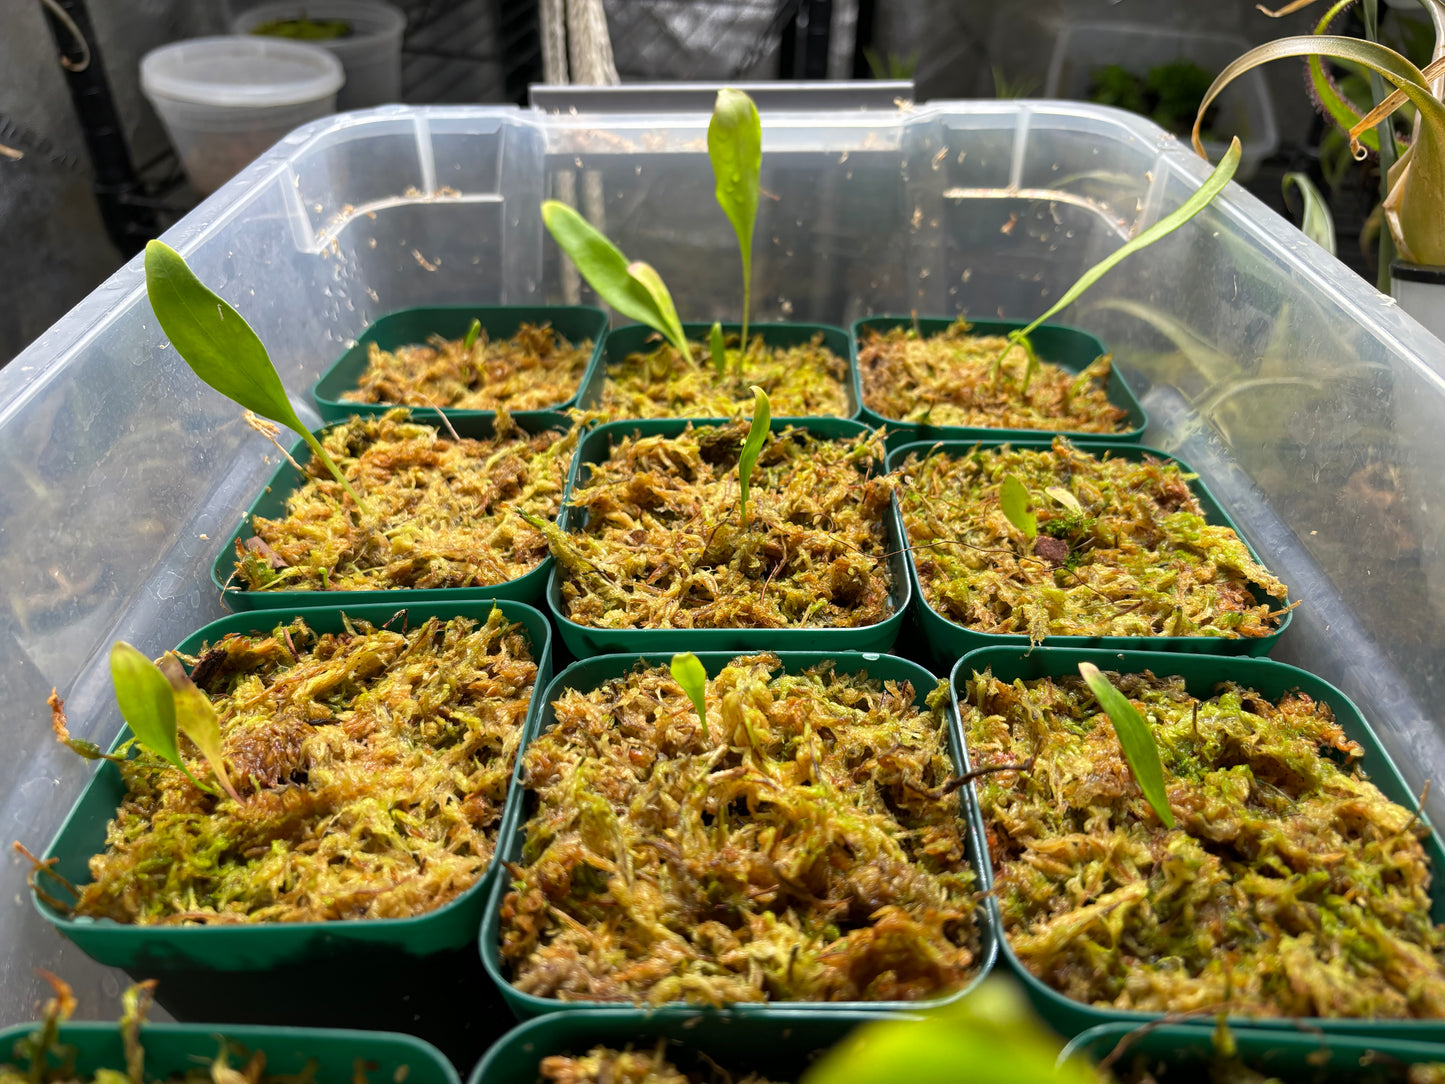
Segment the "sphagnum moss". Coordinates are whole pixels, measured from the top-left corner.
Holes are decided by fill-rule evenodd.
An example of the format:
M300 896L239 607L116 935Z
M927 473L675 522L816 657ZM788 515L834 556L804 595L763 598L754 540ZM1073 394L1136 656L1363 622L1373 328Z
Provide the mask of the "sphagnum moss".
M203 793L181 772L143 750L119 764L127 794L107 830L106 851L91 859L92 882L81 886L74 914L135 924L242 923L412 917L436 909L475 884L489 863L536 670L523 629L494 608L487 622L430 619L414 628L376 628L357 620L342 634L316 634L300 618L265 635L229 635L187 663L220 717L226 762L242 801ZM184 744L195 774L205 774L196 749Z
M1251 588L1283 601L1288 589L1251 557L1243 541L1229 527L1209 525L1187 484L1190 479L1177 465L1146 457L1138 462L1102 453L1096 456L1056 437L1051 449L992 448L961 455L910 456L901 470L897 494L924 597L943 617L980 633L1028 635L1035 643L1054 636L1213 636L1250 639L1268 635L1277 628L1285 610L1257 601ZM1024 485L1038 521L1038 537L1028 539L1005 515L1000 498L1002 483L1012 475ZM1064 491L1079 507L1072 508L1049 490Z
M1106 389L1112 361L1106 354L1078 374L1045 360L1032 367L1023 346L1011 345L1006 337L974 335L966 320L961 319L940 334L922 338L913 328L897 327L882 331L865 326L857 357L866 407L886 419L931 425L1105 433L1122 432L1128 414L1108 401Z
M497 415L495 436L488 439L454 439L437 427L409 421L405 408L381 416L359 417L329 430L322 443L346 476L365 496L367 510L358 510L324 468L313 459L307 466L307 481L287 500L287 515L282 519L254 518L252 538L237 542L237 578L248 590L355 590L488 587L521 577L539 565L548 554L544 535L510 512L515 509L554 519L581 428L526 434L503 411Z
M714 1071L704 1074L683 1072L667 1057L665 1041L660 1041L650 1050L618 1050L603 1046L594 1047L583 1056L555 1055L544 1058L539 1067L540 1078L552 1084L710 1084L721 1079L734 1084L774 1084L755 1072L734 1078L714 1064Z
M969 979L977 959L976 895L947 740L946 683L930 693L928 710L916 708L911 685L837 673L829 664L782 675L775 655L738 656L707 684L708 733L666 666L639 668L592 691L567 690L555 704L556 725L531 743L524 756L524 783L535 795L521 862L510 869L514 887L501 904L502 958L517 989L564 1000L729 1002L921 999L955 992Z
M426 343L383 350L375 343L368 344L368 366L359 379L357 389L343 394L343 400L365 403L388 403L416 407L524 411L554 408L575 395L592 354L594 345L589 339L573 344L547 325L523 324L512 338L493 342L483 330L470 346L464 339L450 340L434 335Z
M1272 701L1243 686L1225 682L1207 699L1190 696L1181 678L1109 674L1110 678L1152 724L1164 764L1175 828L1167 831L1147 804L1124 761L1114 729L1081 679L1070 677L1004 683L987 672L974 674L959 698L966 743L976 768L1033 761L1030 770L989 773L976 783L994 869L997 898L1009 943L1029 971L1062 994L1087 1004L1148 1012L1218 1011L1259 1016L1445 1018L1445 929L1432 924L1429 889L1431 872L1421 841L1427 830L1410 811L1386 799L1361 771L1362 749L1345 736L1327 705L1295 692Z

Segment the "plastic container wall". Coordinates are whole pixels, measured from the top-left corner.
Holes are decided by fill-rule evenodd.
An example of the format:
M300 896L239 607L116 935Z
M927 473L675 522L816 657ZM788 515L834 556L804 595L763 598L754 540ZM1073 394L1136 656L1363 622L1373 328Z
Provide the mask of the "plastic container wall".
M1445 747L1432 719L1445 674L1445 484L1433 450L1445 421L1445 346L1240 188L1192 224L1117 268L1063 318L1109 343L1152 420L1144 442L1189 460L1301 606L1274 656L1319 673L1359 703L1415 789L1445 771ZM657 266L686 320L736 319L742 288L732 228L708 198L713 183L704 148L707 114L545 114L503 108L394 106L315 122L289 136L166 234L202 277L254 323L296 399L370 321L405 306L585 302L540 225L540 198L569 195L633 257ZM144 296L140 259L133 260L0 373L0 459L9 481L0 493L0 692L9 750L0 767L0 824L37 852L47 845L92 768L51 740L45 698L57 686L76 735L107 745L119 728L104 657L116 637L156 654L222 612L208 570L237 517L275 466L277 453L165 348ZM754 319L847 323L877 312L1031 318L1096 260L1176 204L1208 167L1148 122L1114 110L1066 103L972 102L836 113L765 112L763 199L755 249ZM32 968L43 966L76 983L84 1014L114 1019L120 981L59 940L32 909L18 858L0 871L0 1024L30 1018L42 990Z

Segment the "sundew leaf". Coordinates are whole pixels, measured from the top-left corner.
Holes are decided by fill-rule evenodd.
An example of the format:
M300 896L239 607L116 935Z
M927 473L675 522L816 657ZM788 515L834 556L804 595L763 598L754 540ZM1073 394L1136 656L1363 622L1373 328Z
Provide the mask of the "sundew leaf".
M709 737L709 732L706 714L705 694L707 677L705 669L695 654L688 652L673 655L670 666L671 674L688 696L695 708L705 737Z
M594 291L608 304L622 314L659 332L691 362L691 357L685 338L671 329L653 294L631 272L628 260L618 248L571 207L556 200L547 200L540 206L544 224L556 242L573 262Z
M200 281L176 251L158 240L147 242L144 259L147 295L160 326L183 360L202 381L243 408L297 432L362 510L365 504L317 440L299 420L263 343L237 311Z
M1000 488L1000 501L1004 515L1013 526L1020 531L1030 540L1037 536L1037 516L1029 510L1030 499L1027 489L1015 475L1009 474L1003 478Z
M1282 180L1282 191L1286 194L1292 185L1297 189L1303 204L1301 231L1333 256L1336 252L1336 240L1333 220L1330 208L1307 174L1296 171L1286 173Z
M1239 164L1242 153L1241 143L1236 136L1211 174L1181 206L1126 243L1089 269L1045 312L1024 328L1009 333L1010 344L1023 342L1039 326L1072 303L1115 266L1130 255L1146 247L1182 226L1204 209L1232 178Z
M1163 768L1155 738L1148 724L1130 702L1092 663L1079 662L1078 670L1101 707L1108 716L1118 736L1123 753L1146 799L1167 828L1174 828L1175 821L1168 803Z
M710 331L710 350L712 362L716 375L720 377L724 375L726 364L725 341L720 322L715 322Z
M646 291L652 299L664 323L664 334L684 355L688 362L692 361L682 326L669 291L657 271L648 262L634 261L628 265L628 272Z
M191 775L179 753L176 739L177 729L174 697L170 683L155 663L126 641L118 641L113 644L110 654L110 667L118 705L123 718L140 744L187 775L200 789L208 789Z
M739 244L743 274L742 341L746 352L750 305L751 250L759 200L761 157L761 128L759 115L754 103L747 94L732 88L724 88L718 92L707 135L708 151L716 181L715 194L718 203L731 222Z
M225 770L219 720L211 701L193 682L174 653L166 653L158 667L172 689L176 727L194 743L212 769L222 787L234 801L241 801Z
M1069 511L1079 514L1083 514L1084 510L1082 505L1070 491L1061 486L1050 486L1045 489L1045 493Z
M470 351L478 339L481 331L481 321L475 317L471 322L463 341L463 350Z
M755 396L754 413L750 429L739 457L740 510L743 526L747 525L747 502L751 475L769 432L771 418L769 396L759 387L754 385L750 388Z

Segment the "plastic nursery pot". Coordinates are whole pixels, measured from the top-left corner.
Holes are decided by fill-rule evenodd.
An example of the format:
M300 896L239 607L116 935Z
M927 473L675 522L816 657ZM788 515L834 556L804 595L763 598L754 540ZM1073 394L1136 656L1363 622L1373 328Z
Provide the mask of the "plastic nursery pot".
M403 1079L409 1084L460 1084L453 1065L432 1045L410 1035L377 1031L224 1025L147 1023L140 1031L147 1080L180 1079L216 1058L222 1040L245 1048L249 1053L264 1052L266 1074L310 1079L307 1068L314 1063L314 1080L346 1082L354 1081L357 1059L366 1063L365 1079L373 1084L390 1084ZM117 1023L73 1022L60 1025L57 1042L73 1049L75 1056L75 1079L88 1079L99 1069L125 1070L124 1046ZM22 1024L0 1031L0 1062L8 1059L15 1043L28 1037L38 1024Z
M461 306L412 307L378 318L312 387L312 396L322 419L327 422L343 421L355 414L380 414L400 404L410 407L416 420L438 422L437 410L420 403L361 403L342 399L343 393L356 389L368 363L368 345L374 342L383 350L391 351L406 345L424 345L432 334L451 340L464 338L474 318L479 321L490 342L514 337L522 323L547 324L572 344L591 339L593 348L588 370L597 364L609 321L603 310L588 306ZM454 422L469 415L493 416L496 412L452 408L442 405L443 412ZM545 409L562 410L574 404L576 391ZM512 411L518 422L539 411Z
M1105 390L1110 403L1128 413L1121 430L1111 433L1094 433L1049 429L1015 429L923 424L892 419L870 409L861 394L859 420L888 429L887 446L890 450L913 441L966 440L1027 440L1062 431L1077 444L1140 442L1148 423L1146 413L1116 367L1112 367ZM1043 324L1029 336L1040 359L1077 373L1108 351L1097 337L1080 329L1060 324ZM851 360L859 382L863 386L859 352L864 331L870 329L883 333L897 327L917 327L924 340L945 332L957 322L955 318L896 316L873 316L854 322L850 336ZM968 320L974 334L981 336L1001 336L1028 326L1027 320Z
M287 501L308 480L288 462L282 462L242 517L213 562L211 578L229 609L237 611L277 609L302 606L351 607L375 603L401 605L450 602L482 598L537 603L541 600L553 561L550 552L536 567L522 576L497 584L477 587L319 591L302 589L278 590L250 590L236 584L236 543L252 536L253 518L284 519ZM494 435L495 415L490 412L447 412L459 436L484 440ZM561 412L523 412L513 417L521 430L534 434L547 429L568 430L572 422ZM299 437L290 450L291 459L304 464L312 453ZM427 418L419 411L413 413L413 421L440 427L442 437L450 433L434 416ZM312 431L320 439L325 430Z
M625 675L640 663L649 666L668 666L673 652L650 654L616 654L581 660L566 668L551 681L529 719L498 841L497 864L520 862L525 841L524 826L534 803L522 784L522 760L528 746L555 723L554 703L566 689L591 690L611 679ZM924 1010L957 1001L975 989L992 968L998 952L995 916L981 901L975 913L978 926L979 946L975 973L963 988L935 999L912 1001L799 1002L789 1001L728 1003L733 1014L781 1018L790 1023L798 1014L811 1013L830 1016L845 1012ZM505 878L497 879L487 906L479 941L484 966L519 1019L580 1009L617 1011L617 1003L540 997L517 990L508 979L500 953L501 905L511 886ZM794 673L828 660L839 674L865 673L874 680L911 682L916 706L923 707L938 678L918 664L895 656L868 652L781 651L777 653L784 673ZM956 767L967 760L955 705L951 705L947 723L949 751ZM714 677L742 651L706 651L697 654L709 677ZM976 844L978 819L968 787L960 788L959 815L968 822L971 843ZM682 1001L626 1011L635 1021L639 1013L697 1013L697 1007ZM986 855L978 845L969 846L969 861L981 890L986 883Z
M1220 681L1235 681L1272 700L1296 690L1328 705L1346 736L1364 748L1362 770L1388 799L1410 810L1418 803L1357 706L1333 685L1300 668L1267 659L1058 647L1024 648L1001 646L974 651L960 659L950 675L954 710L961 721L959 690L974 673L988 670L1000 681L1008 682L1077 675L1079 662L1090 661L1103 670L1129 674L1149 670L1159 676L1182 676L1190 696L1208 697ZM1032 975L1009 945L995 892L991 857L984 861L989 910L999 936L1001 960L1019 980L1036 1011L1058 1032L1067 1038L1103 1024L1121 1024L1127 1030L1160 1020L1161 1014L1086 1004L1063 995ZM1281 1018L1230 1016L1227 1023L1241 1036L1251 1028L1268 1029L1276 1038L1290 1038L1279 1031L1297 1027L1330 1033L1331 1042L1339 1034L1445 1043L1445 1019ZM1445 849L1433 828L1423 842L1426 855L1437 874L1431 886L1431 922L1445 923L1445 884L1437 873L1445 869ZM984 815L975 792L971 809L978 818L973 831L988 845ZM971 768L965 748L965 771ZM1318 1048L1318 1037L1308 1040Z
M43 917L96 961L146 977L180 969L251 972L287 965L378 958L390 952L403 957L421 957L462 946L475 937L486 902L487 889L498 868L495 860L475 883L456 898L427 914L408 918L315 922L267 922L206 925L136 925L65 915L35 895L35 905ZM447 604L300 608L235 614L210 623L181 642L176 651L190 655L232 633L264 634L298 616L319 632L342 632L344 616L381 626L401 616L412 625L435 616L443 620L460 616L485 622L494 604L492 598ZM105 849L106 829L125 795L123 779L115 764L106 760L94 774L44 856L57 859L56 872L77 886L90 883L89 858ZM528 715L536 709L536 693L550 678L552 633L543 614L517 601L495 601L507 618L524 626L539 670ZM130 729L123 727L111 749L130 737Z
M1125 651L1157 651L1258 656L1268 654L1290 623L1293 611L1284 613L1278 627L1269 635L1257 638L1212 636L1049 636L1044 642L1050 646L1107 648ZM911 548L908 549L908 567L915 599L915 616L933 661L949 666L961 656L981 648L1001 645L1029 647L1028 635L978 632L944 617L925 597ZM890 450L886 461L889 471L898 470L910 454L964 456L977 449L988 450L1007 446L1018 449L1047 449L1052 445L1050 440L913 442ZM1184 460L1138 444L1094 443L1079 448L1096 456L1108 456L1139 462L1147 456L1177 464L1185 473L1194 473ZM1191 492L1199 501L1207 524L1230 527L1239 536L1254 559L1263 565L1257 553L1204 484L1198 477L1188 483ZM902 510L895 493L893 508L899 537L908 545ZM1257 602L1268 602L1273 613L1286 609L1279 601L1255 592Z
M814 1059L847 1035L853 1028L870 1022L908 1018L902 1014L845 1010L798 1010L785 1014L728 1014L695 1010L661 1014L632 1009L579 1009L535 1018L510 1030L479 1062L468 1079L468 1084L536 1084L540 1060L551 1055L583 1055L598 1045L646 1052L661 1040L667 1040L667 1058L685 1072L698 1071L703 1078L712 1079L711 1064L721 1066L734 1080L752 1072L771 1079L798 1080Z
M847 412L839 417L856 418L862 402L861 386L846 330L831 325L796 323L749 323L749 339L759 335L767 347L791 347L807 344L821 332L823 346L848 363L844 386L848 401ZM651 352L664 343L662 337L651 328L641 324L631 324L609 332L601 352L595 356L584 377L577 402L584 409L597 409L602 400L608 366L622 364L630 355ZM683 323L683 332L690 343L701 343L706 352L711 328L708 323ZM724 322L722 329L726 336L740 335L741 324ZM745 412L750 411L751 398L739 404ZM696 360L706 361L706 355Z
M1353 1084L1372 1081L1405 1081L1408 1066L1445 1062L1445 1045L1399 1039L1363 1038L1336 1034L1324 1035L1244 1028L1231 1030L1239 1063L1260 1076L1290 1084ZM1215 1057L1213 1027L1167 1023L1135 1034L1113 1068L1117 1071L1129 1068L1142 1056L1155 1078L1163 1082L1211 1079L1210 1067ZM1093 1027L1071 1041L1060 1056L1060 1064L1074 1057L1097 1064L1136 1029L1128 1024L1120 1023Z
M911 586L896 516L890 516L886 526L890 581L890 615L880 623L854 628L806 627L764 629L754 628L634 628L610 629L581 625L566 616L561 592L562 570L554 564L546 585L547 606L564 643L577 659L612 652L681 651L779 651L819 647L835 651L885 651L891 648L901 629L911 599ZM584 435L574 459L557 524L565 531L576 531L586 524L585 514L569 506L571 495L587 476L588 465L607 461L613 441L632 435L673 437L681 435L690 424L723 424L721 419L644 419L610 422ZM773 417L769 430L775 433L792 426L825 440L856 437L868 428L857 421L828 418L792 419Z

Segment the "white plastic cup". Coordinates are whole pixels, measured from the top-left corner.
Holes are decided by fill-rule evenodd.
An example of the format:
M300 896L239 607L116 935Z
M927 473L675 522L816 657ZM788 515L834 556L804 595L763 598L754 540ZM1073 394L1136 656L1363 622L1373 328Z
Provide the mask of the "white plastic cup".
M141 62L141 87L159 116L195 189L208 195L296 126L334 112L344 77L342 65L331 53L312 45L264 37L228 36L192 39L171 44L146 53Z
M351 33L343 37L319 40L309 43L328 50L340 60L346 72L346 82L338 97L338 110L345 111L398 102L401 96L401 49L406 20L404 13L392 5L375 0L272 0L237 15L231 21L232 33L252 34L257 27L266 23L305 18L319 22L338 20L349 24Z

